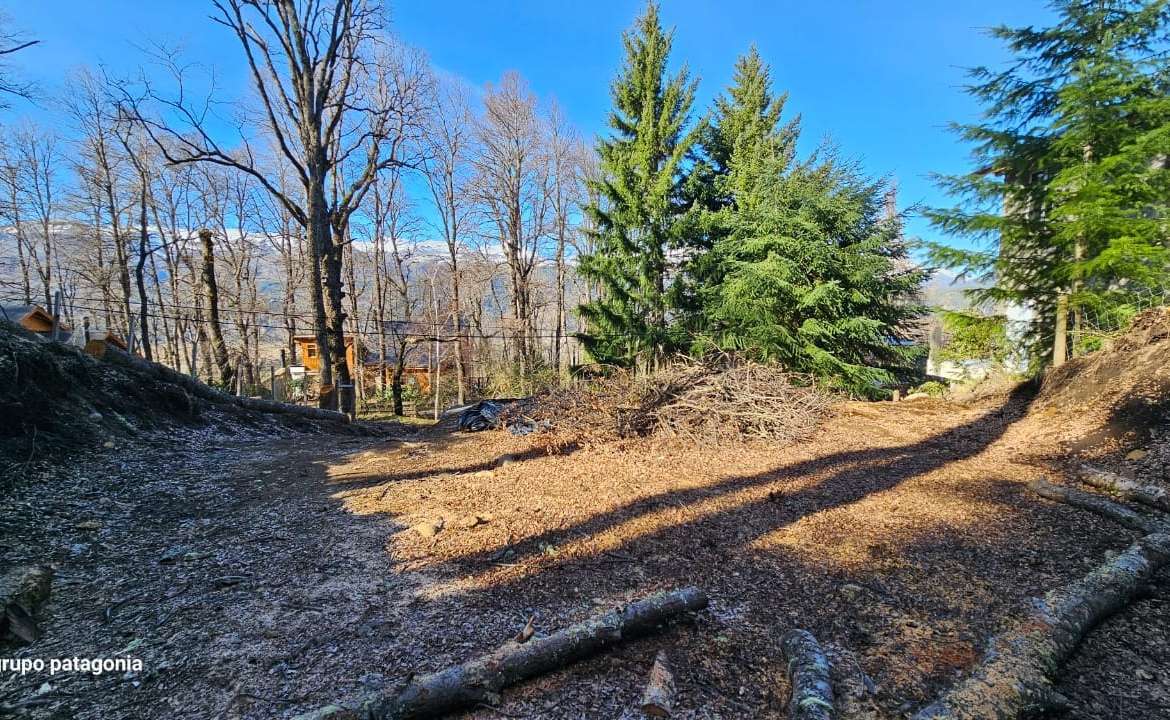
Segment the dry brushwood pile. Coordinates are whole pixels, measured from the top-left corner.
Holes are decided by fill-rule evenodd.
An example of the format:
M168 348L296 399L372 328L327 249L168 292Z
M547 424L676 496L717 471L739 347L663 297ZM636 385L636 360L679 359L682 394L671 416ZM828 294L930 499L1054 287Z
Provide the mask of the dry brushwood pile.
M830 405L829 397L815 387L809 377L789 373L777 367L725 358L713 363L680 362L643 379L621 369L609 369L608 375L565 387L547 390L526 402L513 404L504 411L504 424L520 421L593 440L606 440L654 436L708 443L753 439L787 442L807 437L824 417Z

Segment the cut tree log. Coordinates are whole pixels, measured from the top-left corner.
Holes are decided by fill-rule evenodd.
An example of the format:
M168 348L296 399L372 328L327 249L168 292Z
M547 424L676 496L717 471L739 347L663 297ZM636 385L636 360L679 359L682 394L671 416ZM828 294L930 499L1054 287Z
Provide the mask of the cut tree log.
M1054 690L1053 683L1059 667L1069 658L1085 635L1098 623L1123 608L1139 595L1156 572L1170 560L1170 534L1158 533L1142 537L1122 553L1095 569L1085 577L1035 600L1028 618L1012 629L994 638L983 660L968 678L942 695L940 699L914 716L914 720L1016 720L1067 707L1067 701Z
M1079 468L1078 476L1082 482L1096 488L1110 491L1122 499L1135 502L1164 511L1170 511L1170 494L1163 488L1152 485L1145 485L1104 469L1088 465L1084 465Z
M522 644L510 641L494 652L455 666L413 680L399 693L366 698L356 710L343 709L338 705L299 717L319 718L326 709L330 718L359 718L371 720L403 720L436 717L459 709L492 702L504 688L596 654L632 636L649 632L661 624L684 613L701 610L709 604L706 595L697 587L687 588L654 594L545 637L534 637Z
M806 630L793 629L786 633L781 639L781 645L787 667L788 678L791 686L791 694L788 706L788 716L790 720L830 720L834 717L833 694L830 663L814 636Z
M641 709L646 716L658 718L667 718L671 717L675 703L676 689L674 678L665 650L660 650L657 654L646 686L641 701Z
M1066 486L1054 484L1042 479L1037 479L1029 482L1029 487L1040 496L1050 500L1064 503L1093 512L1134 530L1147 534L1170 531L1170 523L1156 517L1142 514L1095 493L1087 492Z
M29 643L36 641L42 634L36 619L50 595L53 570L44 565L17 568L0 577L0 641L15 641Z

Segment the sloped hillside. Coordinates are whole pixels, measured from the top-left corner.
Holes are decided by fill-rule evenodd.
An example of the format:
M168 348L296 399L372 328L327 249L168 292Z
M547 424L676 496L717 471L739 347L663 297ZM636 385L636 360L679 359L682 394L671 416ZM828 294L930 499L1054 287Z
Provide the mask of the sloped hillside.
M139 436L164 427L215 422L251 425L271 423L309 427L318 422L337 428L341 423L295 415L296 409L269 402L235 398L140 360L117 364L92 358L73 347L47 341L12 324L0 323L0 438L0 464L15 466L34 460L60 459L79 449L100 446L117 439ZM353 428L348 431L363 432L365 428Z
M1047 373L1031 414L1038 431L1060 442L1071 460L1090 460L1115 466L1151 480L1168 481L1167 469L1170 462L1170 433L1167 428L1170 417L1170 308L1157 308L1139 315L1126 333L1105 349L1071 361Z

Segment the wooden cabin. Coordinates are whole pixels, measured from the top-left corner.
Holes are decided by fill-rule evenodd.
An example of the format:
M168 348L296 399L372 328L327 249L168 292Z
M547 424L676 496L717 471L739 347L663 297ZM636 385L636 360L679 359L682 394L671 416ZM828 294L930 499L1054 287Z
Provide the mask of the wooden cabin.
M9 321L37 334L47 337L51 337L53 333L53 315L40 305L10 305L2 306L0 315ZM57 327L57 339L63 342L68 341L72 333L70 327L60 320Z
M404 386L415 384L420 395L425 395L430 392L431 384L431 370L428 366L408 365L403 368L403 380ZM391 384L395 367L392 363L385 363L373 358L365 363L365 377L368 383L381 383L388 387Z
M312 335L293 336L301 365L311 372L320 372L320 358L316 336ZM346 363L352 376L357 366L356 358L355 337L347 334L344 338L346 353Z

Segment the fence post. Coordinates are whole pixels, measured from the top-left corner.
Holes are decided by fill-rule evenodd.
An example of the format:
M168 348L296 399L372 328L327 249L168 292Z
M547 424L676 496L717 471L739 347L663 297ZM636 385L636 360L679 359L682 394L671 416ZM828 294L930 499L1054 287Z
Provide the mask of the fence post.
M271 399L274 401L278 401L276 394L275 368L270 365L270 379Z
M56 342L59 338L60 316L60 307L62 303L62 294L60 290L54 292L53 305L51 309L52 319L52 332L51 339Z

